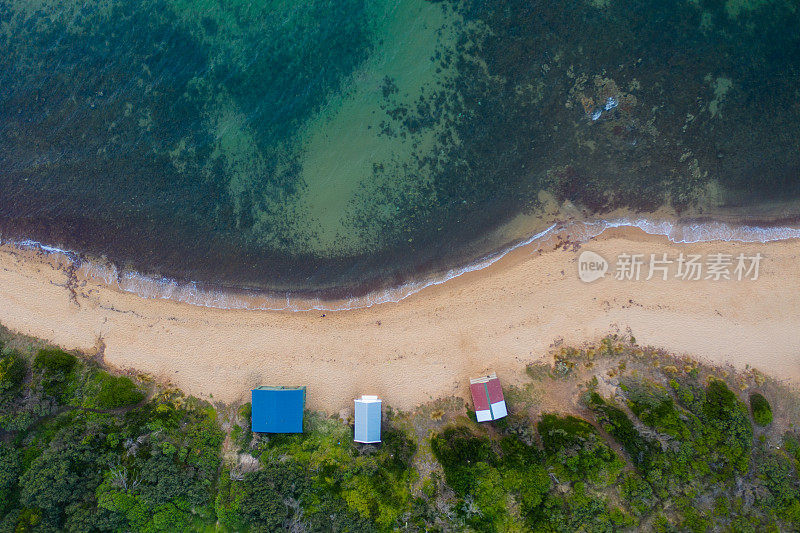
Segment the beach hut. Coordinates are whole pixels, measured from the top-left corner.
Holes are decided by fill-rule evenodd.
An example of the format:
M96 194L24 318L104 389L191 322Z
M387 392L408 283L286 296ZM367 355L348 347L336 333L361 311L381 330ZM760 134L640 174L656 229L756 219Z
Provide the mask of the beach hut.
M381 418L382 402L377 396L363 395L360 399L355 399L355 423L354 438L355 442L364 443L376 443L381 442Z
M251 391L252 395L252 431L267 433L303 433L303 421L306 387L262 386Z
M478 422L490 421L505 417L507 414L507 410L500 382L495 373L490 374L490 375L474 379L470 379L470 388L475 409L476 417Z

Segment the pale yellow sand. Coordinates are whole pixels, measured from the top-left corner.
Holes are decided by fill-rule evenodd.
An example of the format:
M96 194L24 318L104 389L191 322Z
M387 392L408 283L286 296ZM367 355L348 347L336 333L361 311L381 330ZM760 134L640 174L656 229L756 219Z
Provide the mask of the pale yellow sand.
M764 244L710 243L679 245L629 228L610 231L576 250L557 249L535 254L532 247L519 249L489 268L425 290L397 304L390 303L356 311L297 313L217 310L162 300L148 300L92 282L78 288L77 298L71 298L66 275L53 258L7 248L0 249L0 322L16 331L46 339L64 347L93 353L103 344L106 363L121 368L133 368L172 382L189 393L226 402L247 399L249 389L260 384L306 384L310 407L332 411L351 406L352 398L363 393L378 394L394 407L407 408L440 396L467 394L469 377L493 370L507 383L521 383L525 364L547 357L556 339L575 344L593 341L611 332L631 330L638 342L700 357L714 363L748 364L778 378L800 383L800 240ZM758 281L617 281L609 278L586 285L578 279L576 259L581 250L593 250L613 261L620 252L684 254L741 253L764 255Z

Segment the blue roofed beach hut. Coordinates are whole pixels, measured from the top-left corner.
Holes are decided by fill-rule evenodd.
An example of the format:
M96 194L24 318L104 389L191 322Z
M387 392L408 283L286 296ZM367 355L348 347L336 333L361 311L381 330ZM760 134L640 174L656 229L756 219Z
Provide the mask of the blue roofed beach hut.
M263 386L252 390L252 411L251 416L253 432L274 433L303 433L303 420L305 401L305 387Z
M381 419L382 401L376 396L363 395L360 399L355 399L355 422L354 441L361 443L377 443L381 442Z

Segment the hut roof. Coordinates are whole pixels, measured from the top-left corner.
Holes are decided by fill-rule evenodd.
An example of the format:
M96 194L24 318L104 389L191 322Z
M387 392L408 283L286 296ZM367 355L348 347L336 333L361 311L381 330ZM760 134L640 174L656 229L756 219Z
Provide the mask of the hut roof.
M492 374L478 378L470 379L470 389L475 409L477 421L481 422L495 420L507 416L507 410L500 382L495 373Z
M278 433L303 433L303 418L305 403L305 387L263 386L252 390L252 428L253 432Z

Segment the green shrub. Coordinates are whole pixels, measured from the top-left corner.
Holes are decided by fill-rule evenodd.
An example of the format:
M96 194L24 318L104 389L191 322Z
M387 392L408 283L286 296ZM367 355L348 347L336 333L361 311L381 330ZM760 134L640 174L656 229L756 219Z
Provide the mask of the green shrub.
M520 508L520 512L523 517L531 517L535 514L545 495L549 491L551 481L542 463L542 453L536 448L523 443L519 438L507 436L502 438L500 445L503 454L500 464L500 469L503 479L503 485L514 494Z
M560 416L545 413L537 426L547 455L547 464L559 479L567 479L571 481L588 481L597 485L606 485L613 482L624 465L620 458L605 444L595 428L585 420L572 416Z
M498 450L487 437L463 426L447 428L431 438L431 448L444 470L446 481L460 499L457 505L458 513L474 531L512 531L523 530L522 520L535 520L537 510L550 486L550 480L543 465L540 451L512 436L501 438ZM508 504L509 495L516 502L512 508Z
M4 514L16 499L16 492L15 490L19 476L22 470L22 453L10 445L4 443L0 443L0 517Z
M727 386L724 381L717 379L713 379L708 385L706 391L706 402L704 405L704 413L710 419L725 420L729 418L731 411L736 409L738 400L735 395Z
M790 432L784 433L783 439L785 452L793 459L797 471L800 472L800 437Z
M644 471L649 469L652 458L660 449L659 445L648 440L641 436L625 412L607 402L598 393L592 393L590 397L589 406L595 413L603 428L621 444L635 465Z
M238 411L238 415L242 418L242 421L245 427L251 427L252 407L252 403L248 402L239 407Z
M413 457L416 452L416 443L407 436L404 432L392 427L386 427L383 432L382 437L382 448L384 452L383 466L396 475L400 475L411 466L411 462Z
M467 427L449 427L431 439L431 448L435 456L444 469L446 481L457 494L462 495L469 493L474 489L476 482L473 470L477 463L487 461L492 455L488 438L475 436Z
M688 437L684 423L681 421L679 411L668 391L663 387L654 383L640 380L629 380L628 385L628 401L631 411L645 424L676 438L684 439Z
M718 473L724 473L733 468L741 472L746 472L749 466L749 461L753 438L753 430L747 412L747 408L726 385L722 380L713 380L708 385L706 392L706 399L702 407L703 419L704 444L718 457L712 461Z
M655 505L656 497L649 483L634 473L629 473L623 477L620 487L620 492L623 500L627 502L635 514L639 516L644 516L651 512Z
M0 396L14 389L21 384L26 372L26 365L24 359L16 352L12 352L0 358Z
M544 414L537 426L544 447L547 452L552 453L559 451L559 450L581 444L585 438L595 432L594 428L586 421L573 416L567 416L561 417L551 414Z
M58 349L40 349L34 360L34 367L48 370L52 372L60 372L65 374L71 371L77 362L77 358L73 355Z
M117 408L137 404L144 398L144 394L136 388L136 386L129 378L122 376L112 376L102 371L100 379L100 390L97 395L96 399L98 407L107 408Z
M762 502L784 520L795 525L800 525L800 480L798 480L791 461L788 457L780 455L765 455L761 456L757 464L758 475L764 486L769 492L769 496Z
M771 406L765 397L757 392L750 395L750 404L755 422L760 426L767 426L772 422L773 416Z
M40 349L34 359L33 366L42 370L41 383L44 390L47 394L61 401L68 402L70 383L74 377L72 371L78 363L78 359L73 355L58 349Z

